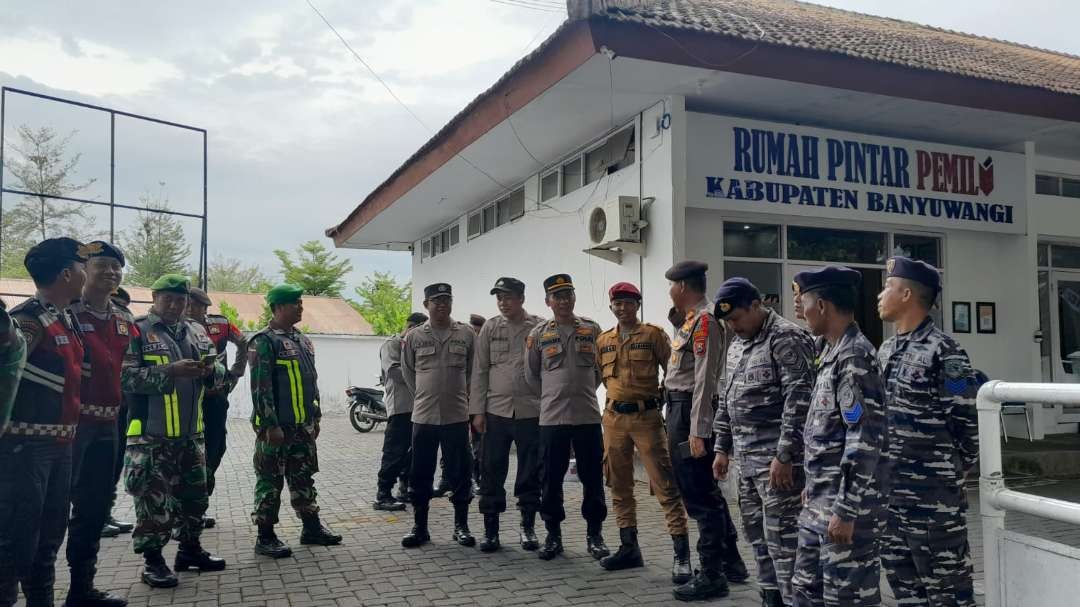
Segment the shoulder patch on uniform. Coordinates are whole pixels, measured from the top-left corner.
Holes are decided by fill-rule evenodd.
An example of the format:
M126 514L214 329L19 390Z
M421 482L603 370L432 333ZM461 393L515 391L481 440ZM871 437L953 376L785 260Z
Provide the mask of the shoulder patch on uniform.
M964 377L964 365L961 360L954 358L950 358L943 361L943 372L946 378L955 379Z
M855 402L850 408L842 409L842 414L845 421L850 424L858 423L863 413L863 408L861 402Z
M706 319L699 323L693 334L693 349L696 356L703 356L706 354L708 345L709 323L707 319Z

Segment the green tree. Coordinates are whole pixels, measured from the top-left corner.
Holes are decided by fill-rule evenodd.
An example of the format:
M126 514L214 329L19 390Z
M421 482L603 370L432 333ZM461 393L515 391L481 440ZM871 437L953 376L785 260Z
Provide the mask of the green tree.
M218 306L220 313L228 319L230 323L243 330L244 324L239 315L239 311L226 300L222 300L218 302Z
M72 196L90 187L96 179L77 180L77 166L81 159L81 153L70 154L66 151L76 130L63 137L49 126L35 129L23 124L17 130L17 140L9 145L10 155L5 159L4 168L11 176L12 180L4 184L10 188L39 195L18 197L9 194L6 201L18 200L11 206L5 206L0 231L0 275L25 278L27 274L22 264L26 251L37 242L51 237L68 236L83 240L90 240L101 237L94 228L94 217L88 213L85 205L52 199L47 196Z
M245 266L241 260L234 258L227 258L219 256L210 261L207 274L208 282L208 291L246 293L265 293L273 286L267 277L257 265ZM198 277L194 277L193 283L198 283Z
M375 272L373 276L366 277L359 286L355 288L355 293L360 302L350 301L351 305L369 322L377 335L391 335L401 331L404 327L411 310L411 300L412 294L411 283L399 284L389 273Z
M192 248L187 244L182 224L176 216L153 211L162 211L169 210L168 200L160 195L155 198L146 193L140 200L147 210L140 211L133 227L121 236L127 259L126 279L129 284L148 287L162 275L170 273L187 273L188 263Z
M326 248L321 242L313 240L302 244L295 252L295 261L286 251L280 250L273 251L281 263L284 280L302 287L305 294L315 296L340 297L345 285L343 277L352 270L352 263L345 259L340 259Z

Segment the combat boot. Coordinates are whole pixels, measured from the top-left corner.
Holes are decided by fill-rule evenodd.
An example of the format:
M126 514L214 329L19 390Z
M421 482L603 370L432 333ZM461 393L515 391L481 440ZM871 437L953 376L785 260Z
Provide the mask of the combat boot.
M564 549L562 542L561 529L559 523L546 523L547 535L543 545L538 552L538 557L542 560L551 560L557 555L562 553Z
M126 607L127 600L95 588L93 583L95 571L92 567L79 567L71 569L71 579L69 591L63 607Z
M593 558L598 560L608 556L610 552L602 536L601 524L588 523L587 528L587 551Z
M161 553L160 549L144 552L144 570L141 575L141 580L152 588L169 588L177 586L178 580L173 571L169 569Z
M414 525L410 533L404 536L401 541L401 545L406 548L415 548L427 543L431 540L428 530L428 518L429 510L427 506L422 507L416 507L414 511Z
M536 510L522 510L520 537L520 543L523 550L530 551L534 551L538 549L540 545L535 532L535 528Z
M778 589L762 589L762 607L786 607L783 601L781 593Z
M479 548L482 552L489 553L497 551L500 547L499 530L499 514L488 513L484 515L484 539L480 542Z
M115 528L121 533L131 533L134 528L134 524L130 523L131 522L119 521L110 515L106 524Z
M391 511L400 511L406 509L406 504L397 500L390 494L389 490L379 490L377 494L376 499L372 506L374 510Z
M216 525L216 519L213 517L204 515L202 519L202 525L204 529L214 528Z
M729 587L725 576L719 569L704 569L695 574L687 583L673 589L673 596L680 601L694 601L726 597L729 593Z
M254 550L256 554L267 556L275 559L284 558L291 556L292 552L290 547L281 542L274 531L273 525L260 525Z
M226 561L220 558L214 557L208 552L202 548L198 541L190 543L181 543L174 562L174 566L177 571L186 571L190 570L207 571L218 571L226 569Z
M342 541L342 536L334 533L321 523L320 519L316 514L303 518L303 526L300 541L301 545L314 545L331 546L340 544Z
M671 579L672 583L681 585L689 581L693 574L691 562L689 539L687 535L672 535L674 554Z
M620 528L620 537L621 543L615 554L602 558L599 564L605 569L611 571L640 567L644 566L643 558L638 543L636 527Z
M453 540L463 547L471 547L476 545L476 540L469 529L468 522L468 505L461 506L455 505L455 527L453 535Z

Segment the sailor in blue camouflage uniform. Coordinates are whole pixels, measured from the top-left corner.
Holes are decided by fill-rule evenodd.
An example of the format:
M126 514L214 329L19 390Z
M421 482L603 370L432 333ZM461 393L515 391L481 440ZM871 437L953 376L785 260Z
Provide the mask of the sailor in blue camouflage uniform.
M738 467L739 506L746 536L754 548L763 607L782 607L792 600L791 580L796 553L803 481L803 432L814 382L814 344L805 330L763 305L760 291L746 278L737 277L726 280L716 295L714 315L737 335L727 353L727 384L721 387L719 405L714 426L715 436L714 474L718 480L726 477L733 448Z
M795 607L846 607L880 605L878 539L884 527L886 480L889 474L886 458L881 455L886 447L883 387L875 351L854 321L853 314L857 299L856 288L862 275L846 267L830 266L800 274L803 312L812 334L826 337L829 345L818 370L804 433L806 479L793 584Z
M978 433L975 400L977 385L968 356L958 343L935 325L929 314L941 289L939 272L927 263L896 256L887 262L887 279L877 301L881 319L895 323L897 335L884 343L878 355L885 384L889 442L888 456L895 475L889 498L887 526L882 548L882 562L899 606L953 607L975 605L972 582L972 569L965 516L967 508L963 484L966 474L974 468L978 455Z

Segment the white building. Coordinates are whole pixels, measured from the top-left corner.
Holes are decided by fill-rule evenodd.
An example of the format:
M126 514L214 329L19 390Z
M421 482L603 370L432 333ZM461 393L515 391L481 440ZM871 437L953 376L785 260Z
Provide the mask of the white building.
M887 256L903 252L941 267L946 281L938 317L971 354L974 364L995 379L1075 381L1068 355L1080 349L1080 57L798 2L674 0L668 2L571 0L569 21L472 103L328 233L340 247L412 251L417 306L425 284L444 280L454 286L456 316L496 313L488 288L499 275L517 276L528 284L527 308L544 316L541 281L550 274L567 271L576 279L579 312L610 326L605 289L623 279L642 286L645 320L664 325L669 303L663 272L676 261L693 257L710 263L710 291L729 276L747 276L766 293L779 295L778 311L792 316L789 286L797 270L838 262L860 269L865 280L859 322L875 344L891 333L875 314ZM598 244L588 233L593 209L621 201L643 204L641 243ZM1080 413L1028 404L1034 434L1076 432ZM607 224L619 223L608 206Z

